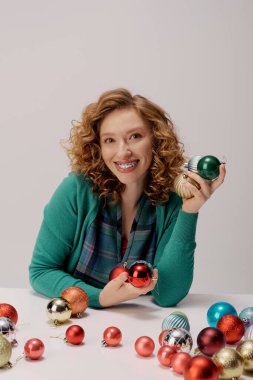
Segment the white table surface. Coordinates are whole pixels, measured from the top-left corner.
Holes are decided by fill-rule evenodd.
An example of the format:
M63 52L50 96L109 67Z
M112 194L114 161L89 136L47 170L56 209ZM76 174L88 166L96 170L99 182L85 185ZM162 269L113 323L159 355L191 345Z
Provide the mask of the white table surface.
M42 360L34 361L23 358L12 369L0 368L1 379L49 380L95 379L126 380L183 379L183 377L175 374L171 369L161 366L157 358L157 353L159 348L158 337L161 331L162 320L173 311L180 310L188 316L191 328L191 332L194 343L192 353L196 345L196 339L199 332L207 326L206 314L208 309L213 303L223 301L230 302L239 312L246 307L253 306L253 295L217 295L189 294L177 307L167 308L162 308L153 303L151 296L143 296L134 301L130 301L109 309L97 310L88 308L81 319L72 319L68 322L55 328L47 321L46 309L49 299L37 294L32 289L0 288L0 303L9 303L17 309L19 317L16 329L16 338L18 345L14 347L10 361L14 363L17 357L23 353L24 344L30 338L40 338L45 343L45 351ZM85 332L84 344L77 346L70 345L59 339L53 339L49 336L65 336L65 331L72 324L78 324L84 328ZM155 342L156 346L153 356L146 358L139 357L136 353L134 347L135 340L141 335L149 335ZM110 348L101 346L103 331L109 326L118 326L122 332L122 343L120 347ZM248 379L243 374L240 379Z

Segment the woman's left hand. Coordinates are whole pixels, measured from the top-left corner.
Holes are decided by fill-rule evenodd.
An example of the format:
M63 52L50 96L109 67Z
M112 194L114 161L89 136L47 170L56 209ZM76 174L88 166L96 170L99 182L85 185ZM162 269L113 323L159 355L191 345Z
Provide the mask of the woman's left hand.
M219 168L220 168L220 172L218 177L214 181L204 179L197 174L190 171L187 172L187 176L198 182L201 188L198 190L194 185L187 181L184 186L190 190L193 195L193 197L189 199L183 199L182 210L189 213L197 213L204 204L211 196L218 187L223 184L226 173L225 164L221 164Z

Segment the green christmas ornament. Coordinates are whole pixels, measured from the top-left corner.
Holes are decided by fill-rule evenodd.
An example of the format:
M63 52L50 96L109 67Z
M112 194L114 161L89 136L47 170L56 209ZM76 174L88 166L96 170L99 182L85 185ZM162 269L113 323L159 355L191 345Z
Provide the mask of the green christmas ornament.
M208 156L204 156L198 161L197 166L197 171L200 176L205 179L209 180L213 180L219 176L219 167L221 163L215 156L207 155Z

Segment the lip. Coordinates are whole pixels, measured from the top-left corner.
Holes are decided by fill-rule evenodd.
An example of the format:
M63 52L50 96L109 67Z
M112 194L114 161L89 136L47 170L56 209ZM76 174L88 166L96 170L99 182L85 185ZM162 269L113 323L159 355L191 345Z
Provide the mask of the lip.
M137 161L140 161L137 159L130 159L132 160L128 160L116 161L113 163L117 164L125 164Z

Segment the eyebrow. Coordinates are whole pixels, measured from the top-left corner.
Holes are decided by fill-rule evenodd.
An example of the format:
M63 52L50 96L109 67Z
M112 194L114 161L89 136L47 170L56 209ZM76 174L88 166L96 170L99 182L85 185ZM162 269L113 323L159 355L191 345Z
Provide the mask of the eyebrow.
M131 130L127 131L127 133L131 133L138 130L144 131L144 128L140 126L138 127L132 128ZM108 133L102 133L100 137L108 136L112 136L116 134L114 133L106 132Z

